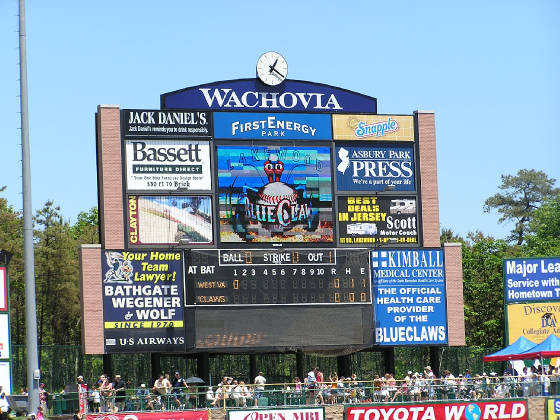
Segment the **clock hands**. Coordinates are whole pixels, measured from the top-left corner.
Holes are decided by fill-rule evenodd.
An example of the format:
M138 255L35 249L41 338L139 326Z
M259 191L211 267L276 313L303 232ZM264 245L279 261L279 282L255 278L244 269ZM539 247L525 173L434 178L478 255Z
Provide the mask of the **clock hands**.
M274 61L273 65L269 66L269 73L273 73L271 72L275 71L275 67L278 61L278 58L276 58L275 63Z
M276 73L273 73L275 76L280 78L283 79L285 78L285 75L284 75L275 69L273 69L272 68L271 73L274 72Z

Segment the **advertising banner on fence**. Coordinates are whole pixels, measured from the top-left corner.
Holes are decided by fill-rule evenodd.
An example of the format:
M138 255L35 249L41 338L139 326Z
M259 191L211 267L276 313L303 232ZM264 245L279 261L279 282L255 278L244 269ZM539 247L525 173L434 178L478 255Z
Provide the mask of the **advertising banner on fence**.
M356 147L336 146L336 162L337 190L342 191L384 191L388 189L399 191L415 191L413 148L397 148L362 146Z
M347 115L339 114L337 115L332 115L333 131L333 139L338 140L391 141L414 141L414 123L413 116L379 115Z
M0 364L0 387L3 393L7 395L11 395L11 376L10 361L2 361Z
M165 139L172 138L178 139L183 138L209 138L212 136L211 113L207 111L179 110L150 110L126 109L121 111L121 125L124 138L138 138L142 139L151 138Z
M446 294L445 287L444 256L442 249L417 249L415 250L376 250L371 253L375 325L375 340L378 345L404 345L447 344Z
M181 252L150 251L138 251L104 250L102 254L103 296L103 309L105 348L106 353L123 352L185 352L185 336L183 322L183 264Z
M507 305L506 313L507 319L507 327L508 344L513 344L521 335L529 340L538 344L545 340L551 334L560 335L560 302L549 302L547 303L537 303L515 304Z
M212 205L210 196L139 196L133 195L128 197L128 240L129 246L142 245L213 244L212 226Z
M379 197L365 196L338 196L338 212L337 216L339 241L340 245L357 245L387 243L395 243L413 245L418 243L418 230L416 200L414 196L383 196Z
M169 411L163 412L159 411L153 412L136 412L118 413L96 414L90 414L86 416L86 420L208 420L209 416L208 411L196 410L190 411Z
M548 400L547 398L546 409L546 416L547 414L546 420L560 420L560 399L554 398L549 398Z
M8 309L8 300L7 279L7 271L6 267L0 267L0 311L7 311Z
M314 140L331 140L331 120L329 115L321 114L269 113L214 113L215 124L214 131L214 139L247 139Z
M9 313L2 313L0 316L0 359L10 359L10 338L9 317Z
M255 409L233 410L227 410L227 420L325 420L324 407L305 408L301 408L271 409Z
M174 191L178 189L193 190L202 190L209 191L211 187L210 156L209 142L192 140L126 140L126 177L128 190L165 191Z
M527 400L494 400L490 401L454 402L444 402L422 403L345 406L345 420L480 420L509 419L524 420L528 419L528 405Z
M506 298L506 302L536 302L560 300L560 257L553 258L504 259L504 278Z
M333 242L332 189L329 147L281 146L233 146L217 145L220 239L222 243L251 242Z

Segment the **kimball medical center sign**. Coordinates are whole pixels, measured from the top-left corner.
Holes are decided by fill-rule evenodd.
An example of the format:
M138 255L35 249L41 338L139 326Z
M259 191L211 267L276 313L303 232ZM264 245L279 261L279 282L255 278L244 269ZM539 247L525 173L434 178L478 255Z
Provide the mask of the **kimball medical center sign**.
M553 257L551 258L511 259L504 260L504 279L507 303L524 302L556 301L560 300L560 257Z

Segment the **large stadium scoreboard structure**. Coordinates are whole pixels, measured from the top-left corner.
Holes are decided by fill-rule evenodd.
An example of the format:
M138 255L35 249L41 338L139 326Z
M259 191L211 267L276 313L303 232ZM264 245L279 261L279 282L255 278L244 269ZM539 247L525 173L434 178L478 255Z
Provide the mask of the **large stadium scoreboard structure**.
M449 246L440 248L433 112L417 112L412 115L379 115L375 98L327 85L286 79L272 86L263 82L264 78L217 82L162 94L160 110L122 109L116 106L99 106L96 115L101 246L81 246L80 265L83 307L83 341L85 353L156 352L163 353L319 350L358 350L379 346L464 344L460 258L460 248ZM446 327L452 318L454 329Z

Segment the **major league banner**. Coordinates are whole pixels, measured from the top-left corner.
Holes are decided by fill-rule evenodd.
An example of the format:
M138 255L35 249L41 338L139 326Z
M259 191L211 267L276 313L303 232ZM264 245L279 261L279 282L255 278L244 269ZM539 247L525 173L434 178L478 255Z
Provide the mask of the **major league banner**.
M521 302L534 302L555 301L560 300L560 257L546 258L510 259L504 260L504 276L506 299L506 303Z
M475 401L469 402L445 402L398 404L388 404L349 406L345 406L345 420L484 420L505 419L528 420L528 405L527 400L516 399L512 400Z
M278 409L265 409L227 410L227 420L310 420L325 420L324 407L315 407L313 408L300 408Z
M412 250L381 250L371 251L372 270L376 343L380 345L429 345L447 343L447 325L444 254L442 249L426 249Z

